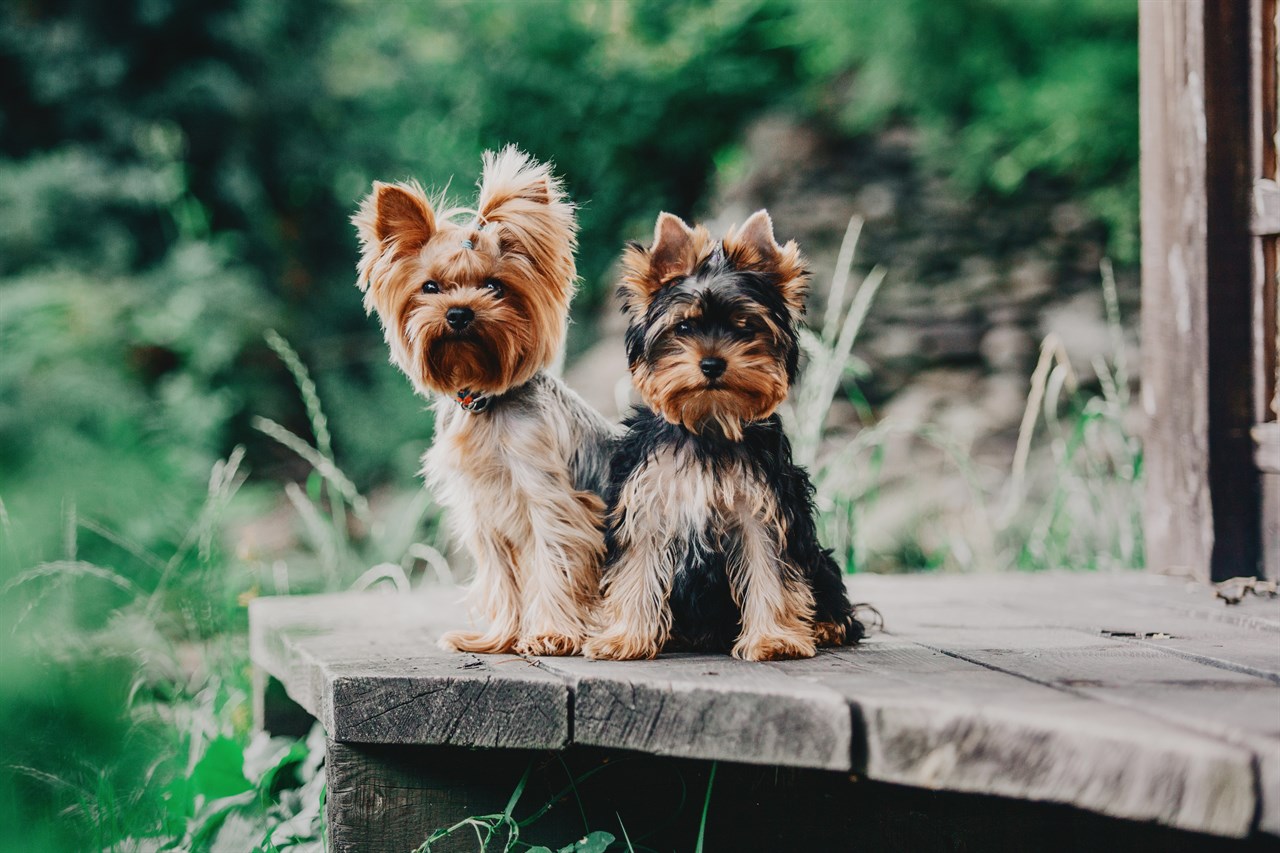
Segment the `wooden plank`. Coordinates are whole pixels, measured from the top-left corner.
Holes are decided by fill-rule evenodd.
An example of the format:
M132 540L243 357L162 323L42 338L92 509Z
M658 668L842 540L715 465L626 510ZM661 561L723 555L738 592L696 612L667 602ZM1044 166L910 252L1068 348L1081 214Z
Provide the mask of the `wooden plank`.
M984 627L1067 628L1094 637L1105 635L1135 645L1144 645L1213 666L1264 678L1280 683L1280 599L1248 598L1239 605L1229 606L1214 597L1210 587L1172 582L1160 577L1135 572L1115 575L1056 574L962 577L930 584L928 601L917 605L902 583L888 585L876 598L876 585L861 584L860 594L870 595L886 614L891 628L895 628L896 614L906 609L905 617L936 627L950 625L960 628L973 625L955 618L981 607Z
M1261 491L1246 430L1254 423L1254 360L1252 238L1250 231L1252 181L1243 169L1249 161L1249 5L1191 0L1185 3L1148 3L1140 5L1143 286L1143 403L1148 419L1144 458L1147 474L1146 541L1151 569L1213 580L1258 573L1261 559Z
M320 720L331 737L339 742L451 745L518 748L561 748L569 741L569 696L567 684L519 657L464 655L438 650L434 642L442 631L457 626L458 613L445 596L389 595L372 593L259 599L251 603L251 655L256 664L281 681L292 698Z
M1204 284L1208 306L1208 393L1209 476L1214 528L1211 575L1215 581L1261 573L1261 490L1248 431L1254 423L1254 354L1252 240L1249 228L1252 178L1246 171L1251 156L1250 45L1250 10L1247 3L1205 3L1204 28L1205 147L1207 277Z
M1202 147L1205 117L1203 75L1203 2L1194 0L1184 3L1139 3L1142 286L1142 402L1148 425L1144 440L1146 495L1144 522L1147 560L1153 571L1208 579L1213 542L1212 509L1208 487L1208 358L1206 304L1202 294L1207 276L1206 253L1205 162Z
M1000 624L1018 627L1090 625L1097 620L1090 617L1112 603L1125 607L1150 607L1162 612L1190 617L1213 626L1243 629L1233 636L1248 637L1258 631L1280 634L1280 599L1250 597L1232 607L1217 598L1211 585L1136 571L1106 573L1058 571L1054 572L952 575L854 576L849 583L850 594L859 600L869 600L888 613L891 628L898 614L917 618L925 608L934 612L938 625L972 626L975 609L990 628Z
M1255 463L1260 470L1267 473L1280 474L1280 423L1273 423L1254 425L1251 431L1252 437L1255 444Z
M890 629L951 655L1076 694L1123 706L1246 748L1256 756L1260 805L1259 826L1265 832L1280 835L1280 690L1274 677L1280 665L1280 637L1276 630L1280 601L1254 598L1232 608L1212 600L1205 588L1131 575L1087 576L1061 574L1048 576L964 577L924 585L860 583L859 595L869 596L882 610ZM1094 626L1115 620L1125 629L1148 624L1162 634L1175 626L1174 637L1148 640L1099 637ZM1229 614L1232 622L1204 618Z
M1264 570L1268 580L1280 582L1280 473L1264 473L1262 477L1263 483L1263 526Z
M825 653L814 659L782 664L793 677L808 677L845 695L855 709L866 745L861 768L868 778L940 790L972 791L1033 800L1069 803L1104 814L1234 837L1247 834L1255 805L1251 756L1244 750L1177 730L1141 714L1091 701L964 661L896 637L883 638L864 647Z
M849 706L837 692L790 677L784 671L719 655L673 654L651 661L623 662L590 661L580 658L542 658L539 666L570 679L574 689L574 741L580 744L637 750L652 754L847 771L851 768L852 730Z
M1130 640L1102 638L1077 627L1106 613L1107 590L1130 586L1124 582L1089 583L1089 578L1050 577L1041 582L1024 576L1003 582L992 578L966 579L928 586L930 596L909 595L897 584L880 584L881 598L875 598L891 629L948 655L1058 689L1130 709L1235 745L1254 753L1261 801L1259 824L1264 831L1280 835L1280 688L1272 678L1280 652L1280 639L1274 631L1206 621L1183 623L1192 630L1200 623L1208 630L1228 629L1253 644L1248 651L1221 650L1225 663L1177 655L1154 639L1138 647ZM1015 608L1022 625L984 618L989 611ZM1059 623L1077 626L1069 629L1035 627L1052 610ZM1249 665L1266 670L1260 677L1239 672L1242 654ZM983 619L956 625L956 613L983 614ZM1131 603L1121 594L1115 613L1122 613ZM1274 610L1275 602L1256 601L1255 609ZM875 584L865 584L861 593L875 595Z
M1280 185L1273 180L1260 178L1254 181L1253 192L1253 206L1251 222L1251 233L1257 236L1280 234Z
M1232 743L1255 754L1260 800L1260 827L1274 834L1280 834L1280 689L1264 679L1214 669L1163 654L1153 649L1125 649L1093 642L1091 637L1073 648L1069 637L1041 630L1031 631L1016 629L999 633L975 631L969 637L925 632L922 641L953 656L1079 695L1122 706Z
M347 744L329 741L326 753L326 787L327 849L333 853L400 853L417 849L434 830L451 826L470 816L501 813L521 778L538 756L521 750L492 751L479 756L476 752L453 747L394 747ZM477 849L476 835L469 829L432 845L433 853L468 853ZM500 849L505 836L498 836L493 849Z

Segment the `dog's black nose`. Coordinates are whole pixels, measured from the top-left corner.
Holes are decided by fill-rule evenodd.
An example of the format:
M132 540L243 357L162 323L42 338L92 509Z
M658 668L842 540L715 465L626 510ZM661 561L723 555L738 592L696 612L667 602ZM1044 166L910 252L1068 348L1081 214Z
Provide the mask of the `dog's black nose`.
M700 362L700 368L704 375L709 379L716 379L724 373L726 368L726 362L723 358L715 357L703 357Z
M446 312L446 320L451 328L459 331L464 329L474 320L474 312L470 307L450 307Z

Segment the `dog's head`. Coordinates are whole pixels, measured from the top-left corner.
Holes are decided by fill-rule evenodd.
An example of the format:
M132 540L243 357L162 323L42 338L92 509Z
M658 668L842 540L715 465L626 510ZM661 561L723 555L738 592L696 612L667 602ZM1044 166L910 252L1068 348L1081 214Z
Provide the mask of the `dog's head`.
M376 183L353 218L362 245L358 272L366 310L378 312L393 361L411 380L420 394L453 393L464 389L485 394L499 394L523 383L555 359L564 341L569 304L575 285L574 253L576 228L573 208L549 168L511 146L499 152L485 152L476 209L443 209L443 199L430 200L417 183Z
M651 248L630 244L623 256L623 277L619 291L629 323L626 339L629 364L634 383L646 403L666 419L699 434L714 425L729 439L740 440L744 425L770 416L786 396L795 377L799 352L796 326L804 311L808 271L794 240L781 247L776 241L768 212L761 210L716 242L703 227L691 228L672 214L659 215Z

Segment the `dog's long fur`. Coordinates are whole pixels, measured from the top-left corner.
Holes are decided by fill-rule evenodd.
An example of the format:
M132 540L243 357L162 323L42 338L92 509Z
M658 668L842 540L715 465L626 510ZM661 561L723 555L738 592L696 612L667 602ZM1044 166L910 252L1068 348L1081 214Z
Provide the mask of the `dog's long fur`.
M481 653L572 654L580 650L597 597L603 547L603 492L613 427L547 370L561 352L575 279L575 212L549 167L510 147L485 154L476 209L443 209L443 198L433 203L417 184L376 184L353 218L363 247L358 269L366 309L380 317L392 359L423 396L435 398L436 436L423 461L423 472L477 564L471 600L491 623L486 631L451 632L441 639L443 647ZM448 315L463 309L470 317L460 329ZM484 411L467 410L458 402L486 402Z
M792 462L790 445L775 412L795 378L798 359L797 322L804 309L806 269L795 244L777 245L767 213L760 211L721 242L665 213L659 218L652 249L631 245L625 256L621 293L628 318L628 357L635 384L647 404L626 422L627 432L613 458L607 495L608 525L601 627L584 648L589 657L612 659L649 658L666 647L722 651L750 660L813 656L817 646L853 643L864 633L847 600L839 567L818 542L813 517L812 486L806 473ZM702 366L707 359L721 359L724 373L711 376Z

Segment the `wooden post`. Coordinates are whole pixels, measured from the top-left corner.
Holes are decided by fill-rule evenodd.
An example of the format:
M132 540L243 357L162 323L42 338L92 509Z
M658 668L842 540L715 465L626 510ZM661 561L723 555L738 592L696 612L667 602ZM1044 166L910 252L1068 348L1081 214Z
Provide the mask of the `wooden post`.
M1143 285L1143 404L1150 424L1146 438L1147 505L1145 522L1148 564L1154 571L1211 580L1259 573L1261 558L1261 485L1251 433L1255 412L1254 290L1252 264L1250 146L1250 7L1247 3L1149 0L1140 5Z
M1280 59L1277 55L1277 0L1252 0L1250 5L1251 137L1251 169L1253 184L1252 234L1253 238L1253 271L1254 421L1252 436L1255 446L1255 459L1261 478L1263 575L1273 580L1280 580L1280 422L1280 302L1278 296L1277 236L1280 232L1280 188L1277 158L1278 79Z
M524 750L494 750L474 751L458 747L431 747L392 745L357 745L329 742L326 754L326 785L327 849L333 853L375 853L416 850L435 830L449 827L469 817L501 813L535 754ZM465 828L431 846L434 852L472 851L478 848L474 829ZM495 847L500 850L507 833L500 833Z

